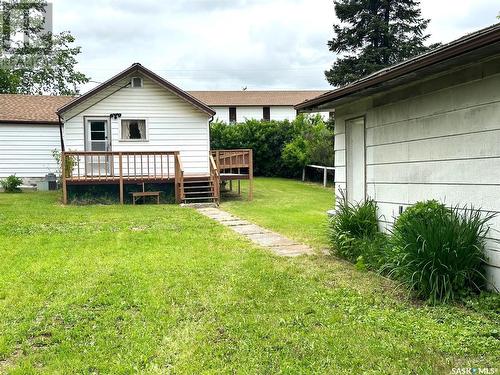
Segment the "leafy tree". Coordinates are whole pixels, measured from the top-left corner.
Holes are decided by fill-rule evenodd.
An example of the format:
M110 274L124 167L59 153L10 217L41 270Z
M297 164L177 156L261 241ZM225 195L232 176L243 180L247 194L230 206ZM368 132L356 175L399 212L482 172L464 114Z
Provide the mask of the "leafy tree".
M69 31L54 34L44 30L44 10L47 2L39 0L27 2L19 1L2 2L3 12L7 12L7 18L9 22L3 25L3 47L0 51L0 93L47 94L72 95L78 93L78 85L88 82L89 78L75 69L77 63L76 56L81 52L81 48L73 45L75 40ZM23 32L25 37L22 41L13 38Z
M425 47L424 42L430 37L425 32L430 20L422 18L418 0L334 0L335 12L341 23L334 25L334 37L328 44L330 51L342 55L334 63L331 69L325 72L326 77L329 83L336 86L342 86L357 80L373 72L415 56L437 46Z

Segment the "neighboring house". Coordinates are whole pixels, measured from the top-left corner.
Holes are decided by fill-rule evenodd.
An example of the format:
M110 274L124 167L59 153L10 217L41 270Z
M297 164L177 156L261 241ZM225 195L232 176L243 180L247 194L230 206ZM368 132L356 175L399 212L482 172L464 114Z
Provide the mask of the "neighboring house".
M0 95L0 178L4 178L14 173L25 180L25 183L35 183L48 173L57 171L58 167L52 155L52 150L60 148L60 133L58 118L55 110L73 98L68 96L40 96L18 95Z
M242 122L248 119L265 120L291 120L295 119L297 112L294 107L297 104L325 93L325 91L301 91L297 90L293 91L253 91L243 90L241 91L190 91L189 93L208 105L216 111L215 120L229 123ZM321 113L326 120L329 116L329 112Z
M335 110L335 161L337 186L345 190L349 201L363 201L367 196L376 200L382 220L388 225L409 205L421 200L438 199L450 205L467 204L489 211L500 213L500 23L466 36L427 53L379 71L349 85L332 91L295 106L299 111L310 112ZM500 289L500 215L494 219L487 252L489 276L495 285Z

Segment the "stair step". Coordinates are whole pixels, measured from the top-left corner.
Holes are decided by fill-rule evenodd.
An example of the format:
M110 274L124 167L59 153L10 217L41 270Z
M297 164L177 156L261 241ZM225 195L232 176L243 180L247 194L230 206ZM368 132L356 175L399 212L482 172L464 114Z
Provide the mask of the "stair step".
M213 196L207 196L205 197L186 197L185 196L184 201L199 200L212 200L216 198Z
M201 183L212 183L214 182L210 179L206 179L208 180L184 180L184 184L188 184Z
M210 185L199 185L197 186L184 186L184 189L188 189L190 190L194 189L209 188L209 189L213 187Z
M203 194L207 195L208 194L213 195L213 192L211 191L198 191L196 192L186 192L183 194L188 195L201 195Z

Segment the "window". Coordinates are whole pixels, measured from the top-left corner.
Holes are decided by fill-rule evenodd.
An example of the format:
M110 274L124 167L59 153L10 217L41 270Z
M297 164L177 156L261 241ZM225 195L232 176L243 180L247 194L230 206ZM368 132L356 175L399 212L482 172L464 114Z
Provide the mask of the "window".
M132 77L131 82L131 87L134 88L142 88L143 86L143 81L141 77Z
M263 120L266 121L270 121L270 107L263 107Z
M229 107L229 122L235 123L237 120L236 107Z
M146 120L121 120L121 140L147 140L146 127Z

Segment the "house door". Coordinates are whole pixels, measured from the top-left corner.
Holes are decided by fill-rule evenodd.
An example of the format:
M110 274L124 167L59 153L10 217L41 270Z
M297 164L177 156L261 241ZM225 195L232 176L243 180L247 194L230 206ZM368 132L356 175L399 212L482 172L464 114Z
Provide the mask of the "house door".
M111 151L110 133L109 118L91 118L86 120L85 128L86 134L86 140L85 151L98 151L102 152ZM106 155L98 155L94 156L86 157L86 168L87 174L97 176L106 176L110 174L111 164L111 157Z
M351 202L360 202L365 200L366 194L366 178L365 155L365 121L364 117L358 118L346 121L346 146L347 168L346 172L347 182L347 199Z

